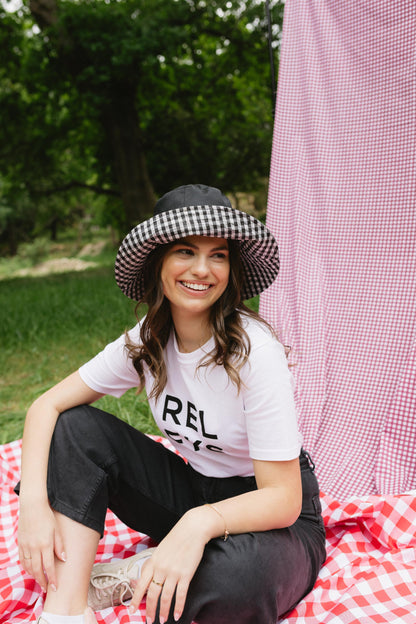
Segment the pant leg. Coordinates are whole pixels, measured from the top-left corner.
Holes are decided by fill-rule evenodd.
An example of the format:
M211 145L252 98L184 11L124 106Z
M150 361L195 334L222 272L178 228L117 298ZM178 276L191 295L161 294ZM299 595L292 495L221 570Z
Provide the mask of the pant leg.
M325 558L325 534L321 513L318 484L305 456L301 455L303 495L302 511L298 520L291 527L264 532L233 535L225 542L220 539L212 540L206 547L203 559L191 583L184 613L179 624L190 624L193 620L199 624L229 624L233 622L240 624L276 624L279 617L292 608L312 589Z
M91 406L86 405L73 408L61 414L57 422L51 444L48 468L48 494L51 506L57 511L103 534L106 513L108 507L127 525L159 541L165 536L186 510L195 505L188 465L177 455L114 416Z

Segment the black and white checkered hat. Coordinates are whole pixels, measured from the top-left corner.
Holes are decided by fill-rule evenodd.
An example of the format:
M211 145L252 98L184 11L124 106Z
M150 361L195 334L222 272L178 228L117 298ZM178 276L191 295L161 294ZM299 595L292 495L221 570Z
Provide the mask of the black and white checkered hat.
M162 196L156 204L153 217L136 226L124 239L117 254L115 265L115 275L118 286L130 298L137 301L142 299L144 293L143 270L149 254L158 246L193 235L239 240L244 277L243 299L248 299L262 292L275 280L279 270L279 257L277 244L272 234L259 220L248 214L233 208L228 198L215 188L201 185L186 185L175 189Z

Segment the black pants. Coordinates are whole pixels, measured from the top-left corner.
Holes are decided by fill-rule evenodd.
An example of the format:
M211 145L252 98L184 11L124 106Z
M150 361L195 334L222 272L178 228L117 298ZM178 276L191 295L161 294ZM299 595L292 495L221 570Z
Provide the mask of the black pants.
M196 472L177 455L115 417L91 406L80 406L63 413L58 419L51 445L48 473L48 494L52 508L103 534L106 511L109 507L126 525L160 541L188 509L207 502L214 502L256 489L255 477L209 478ZM273 624L311 590L325 558L325 535L321 513L318 484L306 454L302 452L300 458L303 492L302 512L295 524L287 528L262 532L233 535L225 542L220 538L211 540L206 547L203 558L190 585L185 610L179 624L188 624L194 621L203 624ZM172 613L168 622L174 622Z

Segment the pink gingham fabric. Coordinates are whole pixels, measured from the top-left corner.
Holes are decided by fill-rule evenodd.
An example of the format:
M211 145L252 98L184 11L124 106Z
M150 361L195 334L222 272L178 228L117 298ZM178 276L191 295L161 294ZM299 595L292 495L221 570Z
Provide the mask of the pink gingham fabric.
M416 491L411 495L354 497L341 503L333 497L322 495L323 514L327 532L327 545L328 557L312 592L283 620L284 624L397 624L415 624L416 609ZM0 624L17 624L36 621L42 611L44 597L38 584L25 573L18 562L17 535L18 499L12 489L19 478L21 443L17 441L0 447ZM99 545L97 562L126 557L151 544L146 536L130 530L109 511L106 521L105 534ZM144 602L139 612L130 618L124 606L96 613L98 623L106 624L145 623ZM168 446L168 441L158 439Z
M275 121L267 222L278 240L281 254L281 271L276 283L261 296L260 312L275 326L283 342L291 347L290 360L297 385L296 398L305 445L315 461L321 489L340 499L356 495L401 493L416 487L416 174L415 158L416 152L416 2L412 0L286 0Z

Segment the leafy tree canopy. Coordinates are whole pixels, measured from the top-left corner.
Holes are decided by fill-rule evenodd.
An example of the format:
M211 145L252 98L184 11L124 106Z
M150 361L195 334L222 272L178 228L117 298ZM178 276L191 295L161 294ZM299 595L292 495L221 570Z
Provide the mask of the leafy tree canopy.
M256 0L218 2L214 0L31 0L15 13L0 12L0 104L2 111L0 159L3 182L0 186L0 232L6 233L11 222L10 207L20 202L22 209L13 211L16 226L24 220L26 232L33 232L35 223L47 225L79 204L98 206L107 221L116 224L122 232L151 213L155 197L176 185L197 181L220 186L224 191L251 190L268 171L273 124L264 4ZM274 24L278 26L282 18L282 4L272 3ZM101 195L100 203L93 199L93 192Z

